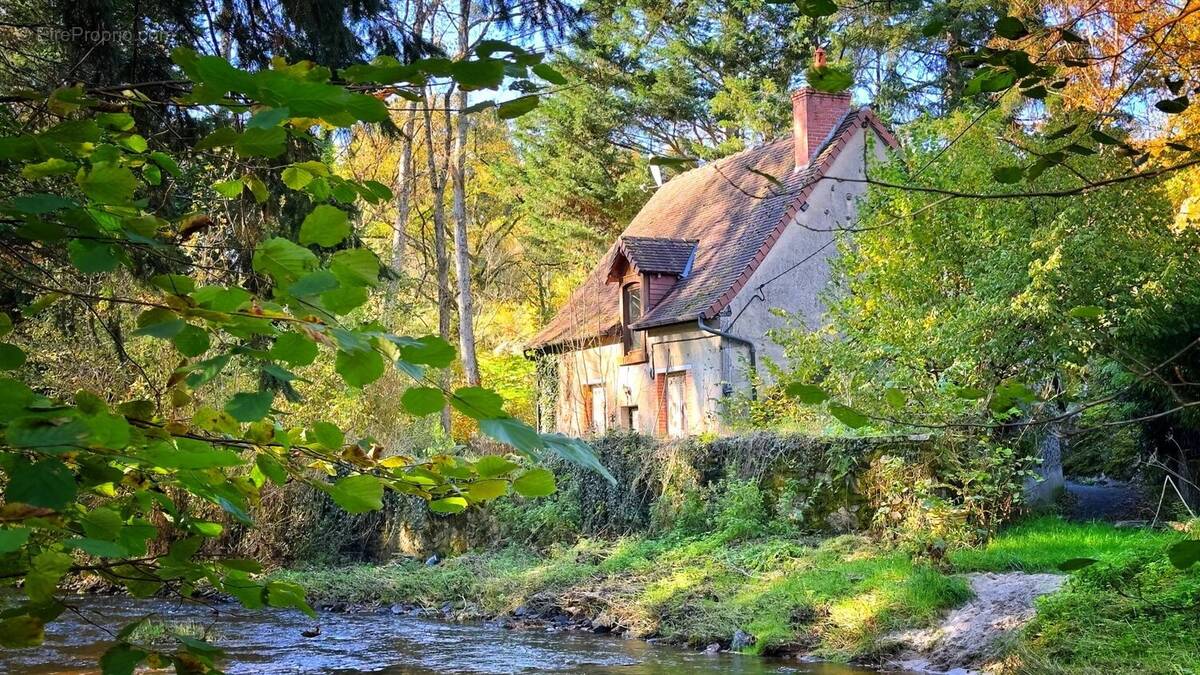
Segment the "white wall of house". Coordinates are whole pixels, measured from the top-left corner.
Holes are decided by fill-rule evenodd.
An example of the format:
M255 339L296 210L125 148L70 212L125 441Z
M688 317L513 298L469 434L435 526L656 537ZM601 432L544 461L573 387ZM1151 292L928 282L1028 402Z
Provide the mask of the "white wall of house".
M798 214L720 318L720 329L757 343L760 376L769 381L769 372L763 365L765 359L784 364L783 348L767 337L769 331L787 326L790 322L771 310L780 309L800 320L810 331L819 327L826 309L821 297L830 282L830 261L837 252L837 229L853 227L857 219L857 205L867 190L864 183L840 182L827 178L818 182L808 200L808 208ZM865 176L864 149L870 134L872 142L867 150L878 160L884 159L887 145L873 130L858 129L826 173L829 177L860 178ZM731 345L730 350L739 355L733 359L734 374L732 380L738 386L746 386L748 361L745 349Z
M555 429L566 434L585 435L616 427L627 428L630 421L630 408L636 407L637 425L642 433L655 434L664 429L667 419L661 415L657 376L679 377L683 386L682 414L688 434L718 430L721 422L722 372L717 337L694 328L667 327L647 331L647 361L623 366L623 347L619 342L557 353L558 395L553 415ZM592 389L601 387L606 408L603 413L604 428L597 429L593 423L597 412L590 402L601 399Z

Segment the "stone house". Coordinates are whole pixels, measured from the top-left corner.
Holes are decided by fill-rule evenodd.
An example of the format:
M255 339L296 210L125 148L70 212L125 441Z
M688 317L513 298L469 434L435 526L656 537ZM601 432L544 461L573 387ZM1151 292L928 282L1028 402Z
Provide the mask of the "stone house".
M849 93L826 94L806 87L793 93L793 134L682 173L660 187L553 319L532 339L529 348L550 364L538 386L552 389L539 413L541 427L573 435L590 435L621 427L661 436L681 436L721 430L723 400L738 391L749 391L754 371L765 380L764 360L782 362L782 349L766 337L769 330L786 326L776 308L816 328L824 311L821 296L829 281L831 256L837 255L836 232L855 224L857 203L867 188L862 181L870 161L882 160L897 141L869 108L853 108Z

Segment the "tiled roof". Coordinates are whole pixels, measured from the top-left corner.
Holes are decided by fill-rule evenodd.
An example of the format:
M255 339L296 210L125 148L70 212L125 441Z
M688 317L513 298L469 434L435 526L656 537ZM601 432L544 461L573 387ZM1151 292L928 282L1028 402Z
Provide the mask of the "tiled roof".
M620 250L641 273L660 273L681 276L687 269L699 239L679 239L622 235L619 239Z
M697 241L689 276L682 278L634 327L645 328L713 317L726 306L749 278L840 151L853 128L870 125L894 145L894 139L868 108L848 111L809 164L795 172L793 145L791 136L704 165L677 176L659 188L560 311L531 341L532 348L619 335L618 285L606 283L607 274L623 241L640 239Z

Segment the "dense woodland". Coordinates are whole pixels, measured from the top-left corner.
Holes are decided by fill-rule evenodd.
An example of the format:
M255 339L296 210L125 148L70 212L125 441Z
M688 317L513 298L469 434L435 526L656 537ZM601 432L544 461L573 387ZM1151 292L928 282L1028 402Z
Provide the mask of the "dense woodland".
M333 559L364 546L304 554L282 529L253 539L256 520L305 503L328 531L367 537L381 509L499 517L480 546L562 547L579 538L671 532L630 556L708 556L678 543L716 531L721 546L757 535L823 531L853 491L853 524L890 552L885 568L989 569L971 555L1017 516L1038 449L1056 442L1068 474L1119 476L1170 496L1154 520L1187 520L1200 503L1200 104L1200 4L1135 0L982 3L969 0L874 2L447 0L12 1L0 10L0 397L0 578L19 586L0 612L0 646L32 648L68 606L63 593L85 578L143 597L213 590L253 608L295 608L314 615L301 578L267 574L272 566ZM835 275L822 328L780 331L788 361L765 364L774 383L728 405L737 440L697 439L672 450L622 435L590 443L537 428L539 360L524 348L664 179L790 132L790 91L802 83L827 91L849 90L893 127L903 146L892 162L871 166L860 220L838 232ZM1148 621L1195 621L1200 545L1193 535L1108 547L1136 570L1101 572L1087 546L1039 563L1092 574ZM220 659L203 639L150 648L121 633L105 656L105 673L127 673L142 662L207 673ZM763 651L794 647L796 629L783 619L758 631ZM939 601L900 615L916 621L962 599L967 591L939 580ZM864 650L821 634L826 656L857 659ZM661 632L700 645L710 636L681 625ZM921 438L916 448L872 445L878 439Z

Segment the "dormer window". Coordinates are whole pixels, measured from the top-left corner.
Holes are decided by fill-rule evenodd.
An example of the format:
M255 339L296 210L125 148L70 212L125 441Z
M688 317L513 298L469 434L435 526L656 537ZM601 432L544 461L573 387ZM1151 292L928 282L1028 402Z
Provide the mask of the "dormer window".
M622 306L622 328L624 348L626 354L643 351L645 347L645 332L638 330L633 330L629 327L641 318L643 313L642 288L641 283L630 283L623 286L621 298Z

